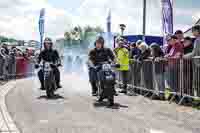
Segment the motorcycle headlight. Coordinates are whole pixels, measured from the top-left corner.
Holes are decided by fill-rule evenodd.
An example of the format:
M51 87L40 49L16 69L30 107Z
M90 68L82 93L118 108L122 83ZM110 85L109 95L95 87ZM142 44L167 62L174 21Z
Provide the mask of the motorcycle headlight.
M109 64L105 64L102 66L104 71L108 71L111 70L111 65Z
M50 63L45 63L44 66L44 70L47 71L51 70Z

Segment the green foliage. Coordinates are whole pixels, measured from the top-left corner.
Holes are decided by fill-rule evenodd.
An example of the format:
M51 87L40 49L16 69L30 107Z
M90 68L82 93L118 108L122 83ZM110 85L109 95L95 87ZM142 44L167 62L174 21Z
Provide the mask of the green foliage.
M8 38L4 36L0 36L0 43L4 42L8 42L13 43L11 42L16 42L17 40L12 38Z
M100 26L94 27L88 25L84 27L78 26L76 26L72 29L70 29L64 33L65 39L66 40L69 42L72 41L74 41L73 36L73 35L78 34L80 38L80 41L83 42L86 40L91 40L89 39L94 37L92 36L95 36L100 33L104 32L102 28Z

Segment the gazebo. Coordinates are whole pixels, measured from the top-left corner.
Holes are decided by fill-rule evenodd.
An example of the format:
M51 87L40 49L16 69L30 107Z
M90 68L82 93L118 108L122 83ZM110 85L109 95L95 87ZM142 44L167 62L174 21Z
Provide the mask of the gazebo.
M193 36L192 31L192 27L190 28L184 32L185 36ZM200 19L194 24L195 25L200 25Z

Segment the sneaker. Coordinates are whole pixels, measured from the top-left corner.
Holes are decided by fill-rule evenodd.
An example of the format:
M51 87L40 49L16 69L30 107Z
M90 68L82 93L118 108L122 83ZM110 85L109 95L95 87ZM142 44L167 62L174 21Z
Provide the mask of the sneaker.
M93 91L92 96L97 96L97 94L98 93L94 92Z
M119 92L122 93L127 94L127 91L126 90L123 90Z
M45 90L45 88L44 87L40 87L40 90Z
M98 102L103 102L103 100L104 99L100 98L99 97Z
M63 87L59 84L58 86L57 84L57 88L61 88Z
M109 102L108 107L113 107L114 105L114 103L110 103Z
M114 96L118 96L120 94L116 93L115 92Z

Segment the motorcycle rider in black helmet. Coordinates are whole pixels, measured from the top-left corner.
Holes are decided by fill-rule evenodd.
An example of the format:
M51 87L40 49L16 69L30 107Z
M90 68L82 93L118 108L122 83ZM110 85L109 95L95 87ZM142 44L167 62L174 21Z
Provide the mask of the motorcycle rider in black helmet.
M52 39L47 37L46 39L45 37L44 44L44 50L41 51L38 58L37 63L38 64L34 66L37 68L38 68L41 61L42 60L55 63L56 64L58 64L58 66L61 66L61 62L58 52L52 48L53 44ZM53 66L54 70L55 77L57 88L62 88L62 86L60 84L60 73L59 69L55 66L54 68ZM44 87L44 77L43 72L41 69L38 73L38 76L41 84L41 88L40 89L42 90L46 89Z
M100 63L105 62L109 62L110 60L114 62L115 57L112 51L110 50L112 49L106 48L104 46L104 38L100 36L100 38L99 36L95 42L95 48L90 51L89 54L89 61L95 66L100 65ZM92 89L92 94L93 96L97 96L97 91L98 89L96 85L97 77L97 71L94 71L96 70L90 68L89 71L89 78ZM117 95L116 91L115 94L116 95Z

